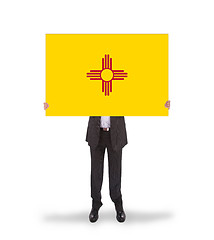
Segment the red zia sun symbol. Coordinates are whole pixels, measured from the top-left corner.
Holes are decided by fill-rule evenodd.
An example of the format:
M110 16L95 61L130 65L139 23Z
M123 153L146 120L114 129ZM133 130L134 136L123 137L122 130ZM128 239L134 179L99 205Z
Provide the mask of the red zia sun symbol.
M124 80L124 77L127 77L127 73L124 73L124 70L112 70L112 58L109 59L109 55L105 54L105 58L106 59L102 58L102 70L90 70L90 73L87 73L87 77L90 77L90 80L102 80L102 92L105 92L105 96L109 96L109 89L110 87L110 92L112 92L112 80Z

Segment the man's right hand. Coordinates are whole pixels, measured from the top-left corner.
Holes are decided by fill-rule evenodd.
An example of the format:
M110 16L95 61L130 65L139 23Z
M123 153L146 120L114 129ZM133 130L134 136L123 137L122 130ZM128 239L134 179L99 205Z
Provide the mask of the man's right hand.
M48 103L44 103L44 110L46 110L49 106L49 104Z

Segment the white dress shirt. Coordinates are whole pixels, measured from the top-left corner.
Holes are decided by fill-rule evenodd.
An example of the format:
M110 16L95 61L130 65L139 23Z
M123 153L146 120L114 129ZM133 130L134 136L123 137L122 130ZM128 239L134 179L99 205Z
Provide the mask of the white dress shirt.
M110 128L110 116L101 116L100 127L103 128Z

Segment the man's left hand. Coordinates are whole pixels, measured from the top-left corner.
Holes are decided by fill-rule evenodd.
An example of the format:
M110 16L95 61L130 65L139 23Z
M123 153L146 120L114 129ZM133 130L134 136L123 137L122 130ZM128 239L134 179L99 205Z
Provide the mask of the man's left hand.
M168 108L169 111L170 107L170 101L168 101L165 103L165 107Z

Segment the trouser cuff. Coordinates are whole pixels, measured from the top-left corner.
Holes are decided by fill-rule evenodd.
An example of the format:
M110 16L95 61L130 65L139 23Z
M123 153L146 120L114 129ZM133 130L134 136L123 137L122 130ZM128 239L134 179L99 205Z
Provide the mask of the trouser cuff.
M104 204L100 201L92 200L92 207L97 210L99 210L99 208Z

